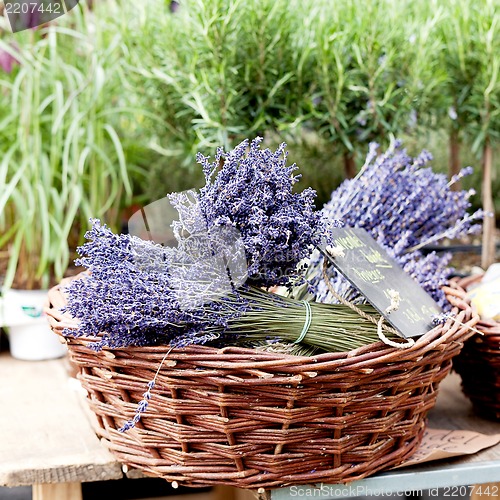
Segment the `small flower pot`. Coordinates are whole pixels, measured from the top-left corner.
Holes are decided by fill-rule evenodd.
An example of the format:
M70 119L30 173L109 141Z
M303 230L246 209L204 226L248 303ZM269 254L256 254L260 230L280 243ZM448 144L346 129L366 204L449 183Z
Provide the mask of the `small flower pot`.
M7 328L11 355L15 358L22 360L42 360L59 358L65 355L67 351L67 347L57 339L51 331L43 311L43 307L47 297L47 290L8 290L1 299L0 310L0 324Z

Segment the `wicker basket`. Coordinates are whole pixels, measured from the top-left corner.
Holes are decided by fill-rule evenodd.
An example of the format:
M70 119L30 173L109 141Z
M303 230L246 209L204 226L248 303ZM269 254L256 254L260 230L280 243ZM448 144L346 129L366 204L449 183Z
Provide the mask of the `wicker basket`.
M118 431L125 421L132 418L148 382L153 378L168 348L156 347L104 350L96 354L85 345L94 339L67 338L70 358L79 368L79 377L88 394L88 401L99 422L99 433L110 449L121 462L155 476L187 486L202 486L222 484L243 488L268 488L320 482L343 483L358 479L403 462L418 448L425 426L427 413L435 403L438 385L450 370L453 357L458 354L477 320L461 288L452 283L446 291L461 323L451 321L425 334L410 348L403 350L387 346L380 342L346 353L331 353L310 357L299 357L234 347L220 349L198 346L170 351L159 373L149 407L136 427L124 433ZM58 334L65 328L77 328L75 322L63 316L58 310L66 300L57 286L49 292L51 307L46 309L53 329Z
M500 421L500 323L496 321L480 320L476 327L483 335L475 335L466 342L462 351L454 360L454 369L461 375L463 392L471 401L476 412L485 417ZM481 275L466 278L460 281L460 285L465 289L469 286L481 282Z

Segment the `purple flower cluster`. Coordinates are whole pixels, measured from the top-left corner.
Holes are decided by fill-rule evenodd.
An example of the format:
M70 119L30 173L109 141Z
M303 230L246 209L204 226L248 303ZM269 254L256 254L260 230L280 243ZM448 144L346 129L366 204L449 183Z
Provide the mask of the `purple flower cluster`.
M198 153L197 161L202 165L206 180L206 186L200 190L200 206L209 226L230 225L239 231L247 254L248 274L249 282L261 286L286 285L300 275L299 262L310 255L313 248L327 231L327 226L314 205L315 193L310 187L299 193L293 193L293 187L301 176L292 174L298 167L294 164L286 167L285 144L281 144L275 152L259 148L263 138L256 138L250 144L247 139L227 154L219 147L214 162L210 163L208 158Z
M72 281L66 289L68 301L65 310L81 321L77 335L91 337L101 334L102 338L90 346L97 350L105 346L115 348L120 347L165 344L179 347L189 344L202 344L217 337L213 332L214 327L223 331L231 317L239 314L245 303L236 296L226 297L230 304L225 303L224 298L207 305L197 298L190 304L183 303L183 296L179 293L191 284L187 281L195 277L211 275L207 267L213 263L196 259L186 265L186 254L174 248L163 247L130 235L117 235L97 220L93 220L93 228L85 235L89 241L79 248L80 257L75 264L85 266L90 272L87 276ZM182 272L185 267L190 270L188 275ZM67 331L68 335L75 335L74 331ZM213 333L206 333L209 326Z
M482 210L470 215L466 212L470 206L469 199L473 191L453 191L450 186L460 178L471 173L472 169L468 167L458 176L449 182L445 175L434 172L428 165L433 157L425 150L416 158L411 158L397 141L385 154L377 156L378 145L371 144L365 163L359 175L354 179L345 181L332 195L331 200L325 205L323 212L329 218L342 220L348 226L365 228L403 267L443 308L449 306L440 287L446 283L450 273L448 266L451 256L432 253L425 255L420 251L425 245L446 238L457 238L476 231L481 227L477 223L483 216ZM318 301L330 301L327 288L321 281L322 257L316 256L309 269L309 277L313 282L313 291ZM354 297L355 293L342 278L330 269L331 282L338 292Z
M125 422L123 426L119 430L119 432L125 432L130 429L134 427L140 420L143 413L147 410L151 396L151 391L155 385L154 379L147 384L147 390L143 394L143 399L138 403L137 408L135 414L133 418Z

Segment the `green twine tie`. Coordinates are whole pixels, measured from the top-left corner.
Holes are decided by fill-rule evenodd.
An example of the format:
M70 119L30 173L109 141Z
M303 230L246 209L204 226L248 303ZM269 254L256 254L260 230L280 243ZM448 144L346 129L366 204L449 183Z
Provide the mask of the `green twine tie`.
M303 300L306 312L306 317L304 325L302 331L299 336L294 342L294 343L298 343L302 342L306 335L308 331L312 321L312 312L311 307L308 301Z

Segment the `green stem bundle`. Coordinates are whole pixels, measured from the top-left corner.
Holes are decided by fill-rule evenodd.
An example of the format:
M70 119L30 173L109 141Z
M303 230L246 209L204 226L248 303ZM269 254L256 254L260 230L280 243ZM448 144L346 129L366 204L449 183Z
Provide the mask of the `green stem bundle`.
M344 352L379 341L376 324L361 316L349 307L341 304L326 304L314 302L309 302L310 314L308 315L305 301L300 301L270 293L256 288L250 287L241 293L248 300L250 305L249 310L237 318L230 321L225 334L233 334L239 343L270 341L278 340L297 344L310 315L310 325L300 343L325 350L329 352ZM378 319L379 314L373 306L366 304L356 306L366 314ZM397 336L389 332L385 332L386 336L393 340L398 340Z

